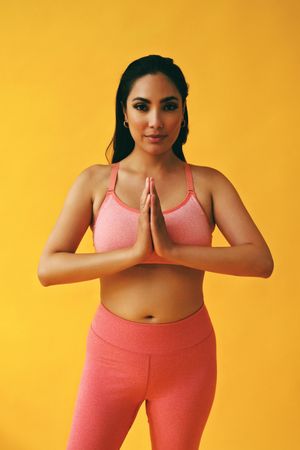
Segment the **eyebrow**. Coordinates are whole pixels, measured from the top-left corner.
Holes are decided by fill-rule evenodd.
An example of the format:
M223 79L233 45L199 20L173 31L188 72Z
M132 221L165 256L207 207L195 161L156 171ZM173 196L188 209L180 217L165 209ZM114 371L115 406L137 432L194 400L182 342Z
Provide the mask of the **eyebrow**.
M160 103L162 103L172 100L179 100L178 97L174 96L168 96L170 97L166 97L160 100ZM147 103L151 103L151 101L142 97L136 97L131 101L139 100L143 101Z

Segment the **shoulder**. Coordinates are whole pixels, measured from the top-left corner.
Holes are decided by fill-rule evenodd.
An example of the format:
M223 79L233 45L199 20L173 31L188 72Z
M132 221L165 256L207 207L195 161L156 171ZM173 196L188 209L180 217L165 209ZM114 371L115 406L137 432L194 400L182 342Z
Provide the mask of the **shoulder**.
M199 165L189 164L190 165L195 182L202 186L205 186L210 190L208 191L212 192L214 183L215 183L217 179L223 175L220 171L212 167Z
M203 183L203 181L212 193L222 186L229 185L233 186L229 179L224 173L217 169L209 166L201 166L190 164L193 174L199 182Z
M82 169L79 174L74 177L70 190L73 191L77 191L87 195L92 194L95 183L103 176L104 171L99 164L95 164Z
M206 176L207 178L218 177L219 175L223 176L222 172L215 168L209 166L205 166L199 165L189 164L196 175L201 176Z
M89 188L91 195L93 201L97 193L101 192L106 190L109 178L111 171L111 164L94 164L83 169L79 176L83 178L86 182Z
M85 179L92 184L96 182L98 182L102 180L105 180L110 173L111 169L111 165L98 164L94 164L87 167L80 172L79 177Z
M204 176L209 177L216 169L213 168L208 166L197 165L189 163L189 164L196 175L201 176L201 175Z
M97 164L93 164L83 169L81 173L85 173L88 176L92 178L93 177L95 177L103 175L108 170L110 170L111 165Z

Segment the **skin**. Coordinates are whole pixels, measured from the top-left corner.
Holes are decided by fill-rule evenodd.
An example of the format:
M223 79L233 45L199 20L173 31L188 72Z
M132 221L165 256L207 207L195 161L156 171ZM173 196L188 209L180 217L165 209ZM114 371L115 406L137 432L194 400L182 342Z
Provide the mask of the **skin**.
M140 186L147 176L152 176L150 187L151 199L150 220L153 243L157 254L162 257L165 249L172 245L165 224L162 211L178 205L186 195L186 185L183 162L174 155L172 147L178 136L184 117L184 106L177 88L162 74L144 76L136 81L128 97L126 107L122 109L131 134L135 142L135 146L131 154L120 162L119 177L123 181L121 186L116 184L116 192L123 200L131 175L137 179L135 184ZM110 310L126 319L143 322L167 322L181 319L195 312L203 303L202 287L204 272L182 266L152 264L150 265L138 265L114 275L108 279L102 278L101 289L101 300ZM151 143L145 136L153 133L160 133L168 135L161 143ZM206 207L208 217L212 216L210 196L208 189L201 196ZM138 208L139 199L129 193L125 203ZM170 96L178 97L178 101L174 100L161 104L159 100ZM149 104L138 100L134 100L137 96L150 100ZM169 186L178 186L177 192ZM197 178L201 179L200 172ZM123 286L122 290L116 287ZM165 180L169 180L168 186Z
M123 108L124 116L135 143L133 151L120 164L114 193L127 205L140 210L141 196L145 189L145 177L154 178L146 189L151 195L151 206L149 220L153 247L158 255L172 259L177 265L151 264L138 264L143 260L128 248L113 254L115 260L111 260L112 254L106 256L98 254L75 255L75 251L88 227L93 225L105 196L111 171L111 166L95 164L84 170L78 177L70 191L59 219L47 242L40 261L39 279L45 285L94 279L101 271L101 302L114 313L128 320L139 322L165 323L183 319L198 310L203 303L203 281L205 270L236 275L269 277L273 270L273 260L267 244L242 202L232 183L219 171L210 167L191 165L196 196L201 204L212 231L216 224L231 246L218 248L177 246L170 240L162 211L178 206L186 196L185 163L177 158L172 151L172 146L177 139L184 116L184 104L176 87L164 74L145 75L136 81ZM168 135L159 143L151 143L144 135L159 133ZM161 99L174 95L178 100L171 100L166 103L160 103ZM139 100L132 100L137 97L148 99L149 103ZM107 267L119 267L113 273ZM100 266L97 258L102 258Z

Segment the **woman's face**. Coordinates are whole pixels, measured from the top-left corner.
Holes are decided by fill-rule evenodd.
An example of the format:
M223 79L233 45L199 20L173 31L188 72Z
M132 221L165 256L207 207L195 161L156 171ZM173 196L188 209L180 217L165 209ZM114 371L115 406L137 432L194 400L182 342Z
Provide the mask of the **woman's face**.
M181 128L181 124L184 119L184 110L180 94L175 85L163 74L159 73L157 74L149 74L137 79L127 99L126 112L123 107L125 119L128 123L129 130L135 142L135 148L140 148L146 151L160 153L171 149L179 134ZM152 142L148 136L153 134L160 134L166 137L157 142Z

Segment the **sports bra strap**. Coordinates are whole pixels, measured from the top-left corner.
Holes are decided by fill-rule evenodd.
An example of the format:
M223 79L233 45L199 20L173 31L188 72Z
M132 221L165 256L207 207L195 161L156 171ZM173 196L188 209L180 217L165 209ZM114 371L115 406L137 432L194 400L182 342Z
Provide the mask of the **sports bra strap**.
M186 162L185 169L186 175L187 187L188 191L190 191L194 192L194 186L192 173L190 165L187 163Z
M115 187L115 186L117 175L118 170L119 166L119 162L117 162L112 164L110 177L109 182L108 192L110 192L114 191Z

